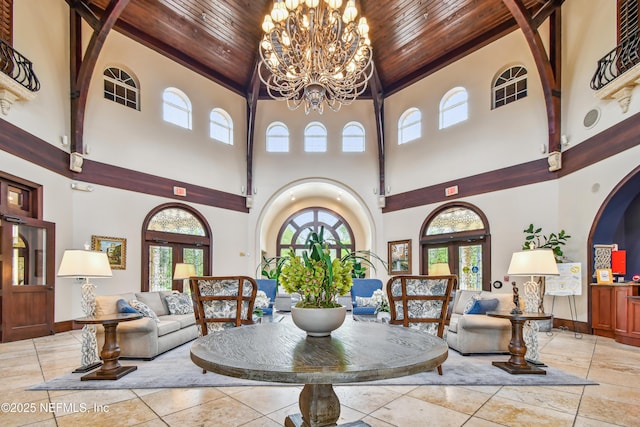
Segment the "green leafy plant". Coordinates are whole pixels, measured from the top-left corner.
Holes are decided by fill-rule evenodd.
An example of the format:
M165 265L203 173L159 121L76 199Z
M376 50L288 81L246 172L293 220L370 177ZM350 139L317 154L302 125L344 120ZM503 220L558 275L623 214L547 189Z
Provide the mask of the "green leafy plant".
M557 262L562 262L564 254L562 250L562 247L571 236L566 233L564 229L557 233L552 233L547 236L541 234L542 232L542 228L537 228L531 223L528 228L522 231L526 234L524 244L523 242L522 250L526 250L540 248L552 249Z
M288 293L300 293L301 299L295 307L304 308L333 308L341 305L336 302L337 296L344 296L350 291L352 284L352 272L355 261L376 269L369 257L381 260L378 256L369 251L350 251L340 243L344 255L332 259L328 244L330 240L325 240L323 226L318 233L311 229L305 244L305 249L299 257L293 249L289 249L279 276L279 282Z
M264 255L262 255L262 260L258 268L262 277L266 279L276 280L276 294L277 292L278 284L280 275L284 264L286 260L286 258L278 256L271 257L267 257Z

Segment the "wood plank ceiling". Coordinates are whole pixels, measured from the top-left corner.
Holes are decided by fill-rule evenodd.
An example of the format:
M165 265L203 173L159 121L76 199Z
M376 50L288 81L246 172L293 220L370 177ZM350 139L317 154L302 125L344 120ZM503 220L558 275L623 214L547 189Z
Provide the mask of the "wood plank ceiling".
M273 0L131 0L114 27L122 33L241 95L245 96L251 92L251 82L258 59L258 44L261 37L261 23L264 15L271 10ZM384 96L390 95L517 28L517 24L502 0L360 0L356 5L369 22L375 63ZM109 0L90 0L89 5L98 17L107 7ZM521 0L532 14L541 8L545 0ZM266 97L264 87L260 97Z

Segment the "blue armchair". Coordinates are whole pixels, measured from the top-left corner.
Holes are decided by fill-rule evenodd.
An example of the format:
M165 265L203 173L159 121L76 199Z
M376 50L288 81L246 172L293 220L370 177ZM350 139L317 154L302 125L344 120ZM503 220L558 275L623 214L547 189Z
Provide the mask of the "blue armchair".
M273 306L275 301L276 295L276 290L277 288L275 279L256 279L258 286L258 290L264 291L267 296L270 300L269 307L263 309L263 315L273 315Z
M351 294L353 307L352 311L353 315L375 315L376 307L372 305L362 305L362 301L360 298L370 298L376 289L382 289L382 281L378 279L353 279L353 284L351 290ZM359 298L360 300L360 304L358 304Z

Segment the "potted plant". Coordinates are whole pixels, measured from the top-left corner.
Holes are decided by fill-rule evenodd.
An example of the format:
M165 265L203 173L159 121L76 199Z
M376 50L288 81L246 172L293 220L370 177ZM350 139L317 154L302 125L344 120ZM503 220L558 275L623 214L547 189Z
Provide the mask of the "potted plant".
M381 289L376 289L373 293L371 297L371 301L376 307L376 315L379 320L388 322L390 319L390 307L387 294Z
M342 245L344 255L331 258L328 242L324 237L324 227L320 227L319 233L311 230L305 244L305 248L301 255L297 255L293 249L289 250L279 276L279 282L287 292L300 294L301 299L292 309L292 318L298 327L305 329L310 336L326 336L342 324L346 315L346 308L337 302L337 297L346 295L351 289L354 260L364 263L375 269L369 257L375 258L382 261L379 257L369 251L350 251ZM325 327L319 326L320 321L325 318L333 318L331 324ZM300 324L302 316L311 316L308 323Z
M279 311L287 312L290 311L291 306L293 303L298 301L298 296L283 292L279 292L278 283L279 285L279 277L287 257L276 256L272 257L267 257L263 254L261 263L258 268L260 274L264 279L260 280L273 281L275 288L274 303L273 308Z

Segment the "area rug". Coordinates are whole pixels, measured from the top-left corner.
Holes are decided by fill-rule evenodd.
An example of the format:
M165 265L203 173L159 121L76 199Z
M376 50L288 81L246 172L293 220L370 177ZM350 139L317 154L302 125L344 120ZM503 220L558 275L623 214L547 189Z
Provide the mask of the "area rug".
M172 388L243 386L267 386L272 385L285 386L294 384L271 383L233 378L209 372L205 373L190 360L189 352L191 343L187 343L150 361L121 360L121 364L126 365L134 364L138 366L137 370L115 381L80 381L81 374L70 373L45 382L30 388L30 390L66 390L119 389ZM438 375L436 370L414 375L370 382L354 383L341 385L452 385L460 386L483 385L519 385L523 386L538 385L591 385L596 383L564 372L550 366L545 368L547 375L512 375L492 365L491 361L508 360L508 355L462 356L450 349L449 355L443 366L443 376Z

